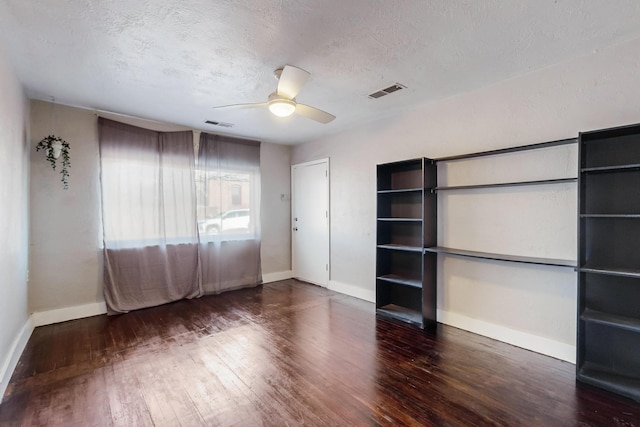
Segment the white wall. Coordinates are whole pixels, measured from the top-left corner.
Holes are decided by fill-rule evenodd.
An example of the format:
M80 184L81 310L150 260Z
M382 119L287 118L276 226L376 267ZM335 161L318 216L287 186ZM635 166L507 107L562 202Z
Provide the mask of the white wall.
M294 148L292 162L297 163L325 157L331 157L331 281L359 290L357 294L375 296L375 164L423 156L438 157L574 137L581 131L640 122L640 100L635 89L640 85L640 63L637 59L640 43L638 39L583 57L420 108L405 114ZM573 270L484 261L441 256L439 261L438 306L441 321L567 360L574 360L576 309L576 274ZM576 258L576 187L565 184L558 187L533 189L522 187L506 190L439 196L440 243L464 248L545 257ZM450 181L449 185L466 178L471 183L495 178L509 180L541 173L545 177L575 176L577 169L575 148L566 147L547 155L544 151L509 158L507 164L495 168L502 176L495 175L494 166L454 165L440 179ZM475 170L484 171L484 175L468 176ZM384 98L372 101L384 108ZM492 210L496 206L503 208L503 212Z
M33 100L31 104L32 111L31 128L32 159L31 164L31 271L29 305L31 312L41 312L85 305L83 313L92 314L92 308L103 307L102 285L102 264L100 218L99 165L97 118L93 111ZM288 175L291 151L289 147L263 143L261 150L263 245L262 271L266 274L290 271L289 202L280 201L280 193L289 193L290 179ZM35 152L35 146L40 139L54 132L71 144L71 172L69 190L63 190L58 174L52 171L42 152ZM111 115L112 119L165 131L183 129L172 124L152 123ZM63 316L73 317L73 313L59 312Z
M29 306L32 313L65 307L83 305L103 301L102 290L102 257L99 247L101 237L100 226L99 160L98 153L96 116L90 111L39 101L31 101L31 136L30 249L30 275ZM59 172L51 169L43 151L35 152L35 146L40 139L51 134L61 137L70 144L70 170L69 189L64 191Z
M262 236L261 253L263 278L265 282L271 277L275 279L286 276L291 277L291 222L290 218L291 208L290 202L291 182L290 170L291 146L263 143L261 147L261 222Z
M27 296L28 254L28 181L29 162L28 123L29 118L28 103L20 83L6 59L2 46L0 46L0 120L0 201L0 269L0 402L18 358L24 347L31 331L28 321Z

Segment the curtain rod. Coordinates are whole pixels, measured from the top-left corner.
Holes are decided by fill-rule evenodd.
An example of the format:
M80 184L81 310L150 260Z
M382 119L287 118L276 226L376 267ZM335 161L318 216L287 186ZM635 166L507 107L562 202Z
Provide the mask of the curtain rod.
M97 109L93 109L95 116L109 118L105 115L110 115L128 118L160 124L164 125L177 126L182 127L186 129L188 127L177 124L166 122L161 121L132 115L122 113L118 113L110 111ZM191 130L196 130L194 129L188 128Z
M233 140L237 143L248 143L252 144L257 142L260 143L260 140L253 139L232 135L217 133L210 133L210 131L200 129L196 129L172 123L163 122L151 119L147 119L126 114L111 112L110 111L94 109L94 116L108 119L112 119L107 115L117 116L131 119L135 121L139 120L164 126L170 128L175 127L180 129L172 129L166 131L185 131L190 130L196 135L201 133L205 133L214 137L223 138L229 140ZM133 123L124 123L128 125Z

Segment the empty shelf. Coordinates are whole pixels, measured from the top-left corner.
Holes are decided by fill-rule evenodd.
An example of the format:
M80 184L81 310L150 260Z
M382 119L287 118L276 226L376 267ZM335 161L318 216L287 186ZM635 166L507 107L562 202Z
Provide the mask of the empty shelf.
M430 247L423 250L427 252L441 253L460 256L511 262L515 262L533 264L555 266L576 268L577 262L573 260L547 258L531 257L511 255L491 253L473 251L441 247Z
M599 274L613 275L620 276L629 277L640 278L640 269L610 267L596 266L585 265L578 270L581 272Z
M582 218L610 218L631 219L640 219L640 214L580 214L581 219Z
M436 187L433 189L437 191L458 190L488 188L506 187L515 186L526 186L537 185L556 184L561 183L576 182L578 178L562 178L558 179L538 180L531 181L509 182L505 183L483 184L474 185L456 186L452 186Z
M612 391L631 398L640 402L640 378L622 375L610 371L595 364L587 362L583 366L578 373L578 379L586 383Z
M423 220L420 218L378 218L378 221L393 222L420 222Z
M640 164L624 164L626 165L604 166L600 167L596 167L582 168L581 172L587 173L610 172L620 172L631 171L640 169Z
M391 283L418 288L422 288L422 281L420 280L412 279L394 274L387 274L389 275L378 276L377 279Z
M410 189L398 189L382 190L378 190L377 194L388 194L401 193L422 192L424 188L412 188Z
M492 150L445 157L433 159L436 162L442 162L466 159L510 153L545 148L562 145L573 144L578 142L577 138L571 138L567 139L553 141L520 146Z
M590 309L585 309L581 316L582 320L608 326L629 330L635 332L640 332L640 319L607 313Z
M422 327L422 314L418 311L413 310L393 304L389 304L384 306L377 309L377 313L386 316L398 319L403 321L412 323Z
M390 244L382 244L377 246L378 248L385 249L396 250L412 252L422 252L423 248L422 247L403 245L396 244L392 244L388 243Z

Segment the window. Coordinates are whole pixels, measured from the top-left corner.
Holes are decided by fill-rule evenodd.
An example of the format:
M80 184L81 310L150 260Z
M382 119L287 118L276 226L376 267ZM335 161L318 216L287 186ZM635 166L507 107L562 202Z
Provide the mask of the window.
M231 204L235 206L238 206L242 204L242 189L241 184L231 184L230 188L231 198Z
M104 294L109 313L123 312L173 301L261 283L259 210L260 172L260 143L201 133L197 164L194 155L193 132L157 132L99 118L103 232L105 272Z
M251 141L237 140L203 133L201 137L196 172L198 227L201 240L224 239L234 238L239 239L254 238L258 235L257 225L259 202L259 145Z
M195 222L195 194L193 184L194 167L193 132L178 132L162 133L109 121L102 121L100 147L104 240L106 248L135 248L167 243L196 243Z

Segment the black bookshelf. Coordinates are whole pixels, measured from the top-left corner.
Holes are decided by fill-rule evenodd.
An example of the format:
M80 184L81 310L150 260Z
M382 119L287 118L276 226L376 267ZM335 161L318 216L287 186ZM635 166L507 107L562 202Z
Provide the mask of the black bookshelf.
M422 248L436 244L437 199L433 190L437 184L437 175L436 166L432 159L421 158L410 160L377 165L377 209L376 306L378 314L414 324L420 327L433 326L436 322L436 254L425 254Z
M576 371L578 380L640 401L640 311L640 124L622 127L581 133L579 149L580 166L579 187L579 247L578 312L577 362Z

